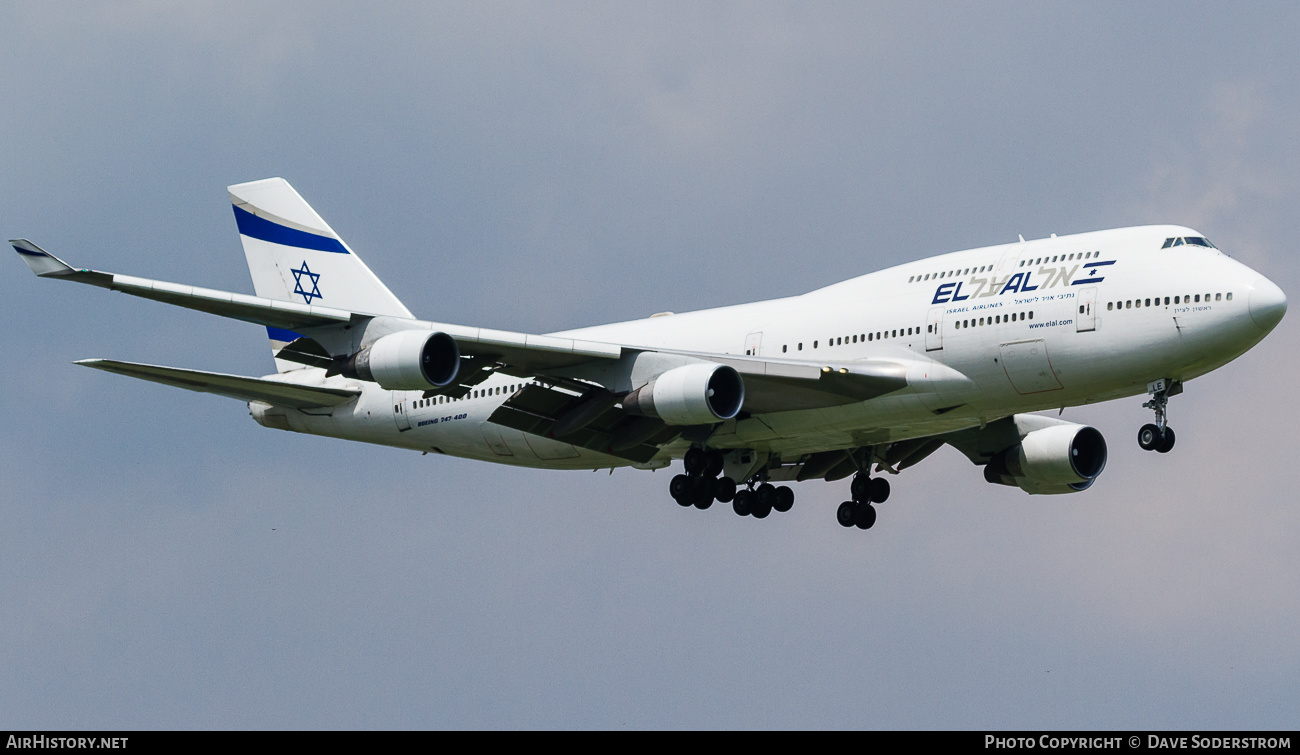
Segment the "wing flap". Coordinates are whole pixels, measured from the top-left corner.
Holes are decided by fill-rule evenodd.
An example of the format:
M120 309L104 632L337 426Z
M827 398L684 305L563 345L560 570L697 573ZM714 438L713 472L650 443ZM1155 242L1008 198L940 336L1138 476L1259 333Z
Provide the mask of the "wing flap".
M628 416L619 407L611 406L594 419L578 429L561 436L554 435L553 429L558 419L582 401L585 396L545 385L531 384L517 392L493 412L488 421L534 435L556 439L583 448L641 463L648 462L658 454L660 445L676 438L684 428L676 428L665 425L630 447L614 450L610 445L625 425L646 419Z
M76 361L76 364L113 373L199 392L210 393L244 401L262 401L269 404L300 409L329 407L345 403L360 395L359 390L303 385L274 380L103 359L89 359Z

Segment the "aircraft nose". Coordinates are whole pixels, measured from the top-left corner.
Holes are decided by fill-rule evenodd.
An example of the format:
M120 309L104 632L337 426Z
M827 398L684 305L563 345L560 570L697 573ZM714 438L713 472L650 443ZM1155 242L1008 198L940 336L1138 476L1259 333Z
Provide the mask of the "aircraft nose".
M1287 308L1287 298L1281 289L1268 279L1260 277L1252 286L1249 296L1249 308L1252 319L1259 328L1266 332L1270 331L1282 320Z

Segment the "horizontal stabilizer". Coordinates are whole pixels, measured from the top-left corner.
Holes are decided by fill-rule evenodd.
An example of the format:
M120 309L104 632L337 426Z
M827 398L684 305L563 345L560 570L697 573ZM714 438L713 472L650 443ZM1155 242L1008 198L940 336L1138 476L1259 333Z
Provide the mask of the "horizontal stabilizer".
M327 407L346 403L361 394L359 390L302 385L275 380L102 359L89 359L75 362L80 365L194 391L214 394L245 401L261 401L269 404L300 409Z

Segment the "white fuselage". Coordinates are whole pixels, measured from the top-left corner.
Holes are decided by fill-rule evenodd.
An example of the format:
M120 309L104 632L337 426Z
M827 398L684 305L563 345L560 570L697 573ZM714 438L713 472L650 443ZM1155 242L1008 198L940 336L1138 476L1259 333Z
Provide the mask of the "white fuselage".
M908 388L848 406L747 416L724 423L708 440L713 448L750 448L792 458L811 452L891 442L961 429L1013 414L1103 401L1147 392L1147 384L1160 378L1187 381L1231 361L1262 339L1275 324L1270 307L1286 307L1279 289L1258 273L1211 247L1185 243L1163 248L1166 239L1201 238L1198 232L1180 226L1148 226L1057 237L951 253L878 271L794 297L584 328L553 335L661 349L844 363L891 358L940 363L966 376L973 385L950 396ZM628 461L489 423L488 416L527 380L497 374L461 400L423 399L420 391L392 391L309 368L281 378L363 390L358 401L309 413L287 410L290 430L533 467L581 468L624 466ZM650 466L662 466L687 446L670 444Z

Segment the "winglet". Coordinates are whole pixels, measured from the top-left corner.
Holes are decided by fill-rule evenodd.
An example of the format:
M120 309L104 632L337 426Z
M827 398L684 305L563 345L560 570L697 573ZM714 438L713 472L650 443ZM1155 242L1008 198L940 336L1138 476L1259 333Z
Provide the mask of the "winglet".
M67 274L75 271L61 260L42 249L32 242L26 239L16 239L9 242L37 276L45 276Z
M107 287L112 285L112 275L84 269L78 270L26 239L16 239L9 242L22 259L37 276L61 278Z

